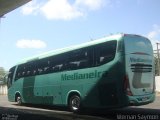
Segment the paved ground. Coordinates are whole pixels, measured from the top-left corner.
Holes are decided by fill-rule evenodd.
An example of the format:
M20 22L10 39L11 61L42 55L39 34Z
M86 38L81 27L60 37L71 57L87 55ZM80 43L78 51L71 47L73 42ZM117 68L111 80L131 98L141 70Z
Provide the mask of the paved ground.
M150 104L138 107L131 107L120 109L115 110L91 111L93 112L89 111L87 113L79 114L74 114L68 111L67 112L67 108L60 108L45 106L38 106L32 105L18 106L14 103L8 102L7 97L5 96L0 96L0 119L5 120L114 120L112 119L121 120L129 120L133 119L138 120L160 120L160 96L157 96L155 102Z

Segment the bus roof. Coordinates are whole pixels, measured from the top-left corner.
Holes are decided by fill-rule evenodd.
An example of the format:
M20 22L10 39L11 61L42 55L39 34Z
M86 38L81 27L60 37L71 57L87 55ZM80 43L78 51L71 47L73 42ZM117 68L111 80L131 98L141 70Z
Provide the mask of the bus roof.
M124 35L125 34L115 34L117 35L113 35L101 38L102 39L98 39L84 43L83 43L79 45L75 45L59 49L54 50L40 54L32 57L26 58L19 62L17 65L20 64L27 63L25 62L30 62L36 60L41 59L55 55L56 55L67 52L78 49L85 47L87 47L93 45L94 45L105 42L106 41L114 40L118 40L122 38Z

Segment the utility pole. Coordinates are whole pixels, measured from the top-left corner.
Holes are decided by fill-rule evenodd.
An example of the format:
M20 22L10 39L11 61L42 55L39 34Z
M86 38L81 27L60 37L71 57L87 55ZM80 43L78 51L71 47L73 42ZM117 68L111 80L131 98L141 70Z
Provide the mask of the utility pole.
M158 77L160 74L160 63L159 59L160 61L159 50L158 46L160 43L156 43L157 45L157 54L158 58L157 62L158 68Z

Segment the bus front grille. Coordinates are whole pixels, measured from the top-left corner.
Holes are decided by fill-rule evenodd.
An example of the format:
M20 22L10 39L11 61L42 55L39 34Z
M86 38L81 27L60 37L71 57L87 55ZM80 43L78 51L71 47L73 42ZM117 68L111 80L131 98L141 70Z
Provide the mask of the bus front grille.
M143 73L148 72L152 72L152 65L148 64L142 64L136 63L138 64L131 64L131 68L132 72L139 72Z

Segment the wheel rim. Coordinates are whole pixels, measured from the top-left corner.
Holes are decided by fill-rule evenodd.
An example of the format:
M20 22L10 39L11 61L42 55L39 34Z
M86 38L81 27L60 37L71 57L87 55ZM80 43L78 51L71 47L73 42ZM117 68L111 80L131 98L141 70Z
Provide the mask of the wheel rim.
M71 101L71 107L73 111L77 111L79 109L80 105L80 101L79 97L75 96L77 97L74 97Z

